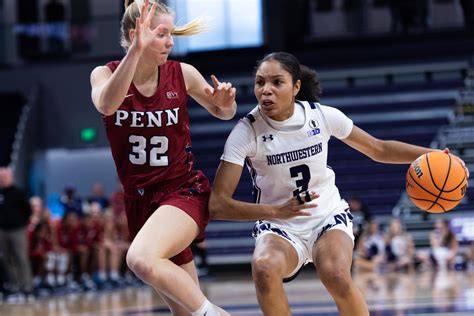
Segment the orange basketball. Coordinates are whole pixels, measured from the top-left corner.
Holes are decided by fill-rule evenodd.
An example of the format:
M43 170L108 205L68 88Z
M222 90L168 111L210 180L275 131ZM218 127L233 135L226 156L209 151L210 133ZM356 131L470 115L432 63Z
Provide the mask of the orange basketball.
M409 167L406 177L406 190L411 201L420 209L433 213L447 212L457 206L465 195L467 186L467 180L465 171L459 160L449 154L437 151L425 154L416 159Z

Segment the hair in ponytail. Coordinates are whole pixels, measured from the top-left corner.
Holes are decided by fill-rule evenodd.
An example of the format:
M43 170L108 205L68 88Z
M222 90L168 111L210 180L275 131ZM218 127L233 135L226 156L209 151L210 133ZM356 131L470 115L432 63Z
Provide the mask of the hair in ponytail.
M125 11L121 21L121 38L120 45L127 51L131 43L129 35L130 30L135 28L136 20L140 15L140 11L145 1L143 0L124 0ZM173 32L173 36L188 36L200 33L209 29L210 19L203 16L196 18L182 26L176 26ZM156 8L155 15L171 15L174 19L175 13L171 8L157 0L149 0L150 4L156 3L157 7ZM151 9L150 5L149 9Z
M322 89L320 85L319 79L316 71L304 65L300 65L301 73L301 86L299 91L297 95L296 94L296 99L307 101L319 102L320 98L319 98L322 93Z
M319 102L319 96L321 95L322 91L316 71L311 69L306 66L300 64L297 58L291 54L283 52L275 52L267 55L261 60L257 62L256 70L258 69L263 62L274 60L280 63L281 67L290 73L295 84L297 80L301 80L301 86L296 98L300 100L307 101Z

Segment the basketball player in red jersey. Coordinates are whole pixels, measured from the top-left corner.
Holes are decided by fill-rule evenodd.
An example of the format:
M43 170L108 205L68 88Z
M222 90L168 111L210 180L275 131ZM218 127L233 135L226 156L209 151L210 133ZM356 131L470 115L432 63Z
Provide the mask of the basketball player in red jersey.
M204 29L201 21L195 20L181 27L175 27L173 22L174 14L168 7L155 0L140 0L130 4L126 1L126 8L122 21L122 45L127 52L124 58L96 68L91 72L92 99L95 106L102 115L119 177L124 187L126 210L132 242L127 254L127 264L136 275L156 290L168 304L174 315L229 315L224 310L210 303L200 290L192 255L189 245L195 240L202 240L209 216L207 206L210 189L208 181L201 171L194 171L187 108L187 96L189 95L216 117L225 120L232 118L236 113L235 90L230 83L221 83L212 75L213 88L193 66L167 59L173 47L173 35L193 35Z

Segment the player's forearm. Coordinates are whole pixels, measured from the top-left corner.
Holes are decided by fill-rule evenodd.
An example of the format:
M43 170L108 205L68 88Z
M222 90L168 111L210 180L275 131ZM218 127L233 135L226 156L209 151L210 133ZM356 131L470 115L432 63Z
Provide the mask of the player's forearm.
M213 193L210 198L209 207L210 215L212 219L252 221L252 220L269 219L273 217L273 209L269 205L249 203L236 200L230 197L220 196Z
M379 162L397 164L410 163L420 156L424 154L433 151L438 150L409 144L397 141L383 141L381 144L380 149L374 160Z
M118 67L114 72L107 83L102 90L100 95L98 109L99 107L100 112L106 115L112 115L119 108L125 98L125 97L132 82L141 53L131 47L130 49Z

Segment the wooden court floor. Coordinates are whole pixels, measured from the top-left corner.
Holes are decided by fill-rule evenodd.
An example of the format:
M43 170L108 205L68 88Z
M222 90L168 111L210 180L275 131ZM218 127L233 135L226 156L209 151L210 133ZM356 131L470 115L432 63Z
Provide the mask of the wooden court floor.
M412 274L401 273L393 274L355 274L354 278L357 284L362 290L368 302L371 314L376 316L401 315L474 315L474 273L458 272L427 272ZM78 293L38 299L34 302L20 305L0 303L0 316L82 315L126 316L157 315L171 315L162 300L147 286L140 286L114 290ZM201 285L209 299L227 309L232 315L261 315L255 296L254 288L249 273L219 274L201 281ZM292 306L293 315L338 315L335 305L316 275L311 270L305 270L298 278L285 286Z

